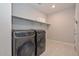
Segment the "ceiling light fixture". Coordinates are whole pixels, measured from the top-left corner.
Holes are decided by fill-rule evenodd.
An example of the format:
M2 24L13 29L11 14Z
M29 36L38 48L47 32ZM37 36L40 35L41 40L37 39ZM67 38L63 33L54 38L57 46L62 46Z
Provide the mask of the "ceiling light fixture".
M57 6L53 5L52 4L52 8L55 8Z

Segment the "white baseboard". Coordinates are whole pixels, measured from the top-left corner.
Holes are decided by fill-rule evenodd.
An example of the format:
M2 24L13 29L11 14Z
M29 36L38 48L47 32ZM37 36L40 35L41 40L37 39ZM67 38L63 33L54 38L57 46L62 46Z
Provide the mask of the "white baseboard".
M65 41L54 40L50 39L46 39L46 41L51 40L49 41L53 41L57 43L62 43L67 45L74 46L74 43L65 42Z

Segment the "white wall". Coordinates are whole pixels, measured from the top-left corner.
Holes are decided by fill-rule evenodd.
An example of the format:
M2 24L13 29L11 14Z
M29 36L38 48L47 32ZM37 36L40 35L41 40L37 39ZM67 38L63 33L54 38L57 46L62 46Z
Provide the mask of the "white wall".
M27 19L39 21L39 18L44 18L45 20L42 19L41 21L44 22L46 22L47 17L46 16L46 15L40 12L32 7L27 4L29 3L22 4L24 3L16 3L12 4L13 7L12 8L13 12L11 13L15 16L17 16L22 17ZM47 31L48 26L44 24L40 23L33 22L21 20L14 18L13 19L13 29L42 29ZM46 37L47 37L47 36L46 35Z
M38 11L32 7L28 5L30 4L26 3L14 3L13 6L13 15L16 16L22 17L28 19L40 21L38 20L41 18L43 19L41 21L45 22L46 16L46 15Z
M79 55L79 7L79 3L76 4L75 15L75 20L77 20L78 22L77 26L76 24L77 30L77 34L75 36L75 44L78 55Z
M1 4L0 2L0 56L10 56L11 54L11 4L7 3L3 3Z
M48 18L47 22L51 24L48 30L48 39L60 41L63 41L69 43L74 43L74 33L73 35L74 31L74 14L75 12L74 7L72 8L66 9L55 13L48 16Z

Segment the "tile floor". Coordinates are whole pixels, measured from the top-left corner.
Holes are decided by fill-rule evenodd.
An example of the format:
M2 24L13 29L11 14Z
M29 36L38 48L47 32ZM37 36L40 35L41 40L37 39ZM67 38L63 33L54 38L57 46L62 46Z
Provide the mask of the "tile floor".
M77 56L77 54L74 48L74 45L72 44L67 44L66 42L66 44L63 42L57 41L59 42L52 40L47 40L46 47L46 49L44 53L40 55L43 56Z

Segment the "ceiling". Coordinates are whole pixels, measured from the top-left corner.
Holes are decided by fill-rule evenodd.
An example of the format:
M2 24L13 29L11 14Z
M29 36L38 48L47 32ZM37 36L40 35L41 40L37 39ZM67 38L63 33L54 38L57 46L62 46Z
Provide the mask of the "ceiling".
M50 7L53 5L53 3L26 3L29 5L33 8L34 8L41 12L46 14L50 14L56 12L67 8L74 7L76 5L73 3L54 3L54 4L56 7L54 8Z

